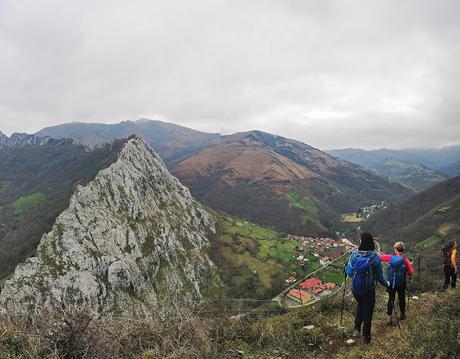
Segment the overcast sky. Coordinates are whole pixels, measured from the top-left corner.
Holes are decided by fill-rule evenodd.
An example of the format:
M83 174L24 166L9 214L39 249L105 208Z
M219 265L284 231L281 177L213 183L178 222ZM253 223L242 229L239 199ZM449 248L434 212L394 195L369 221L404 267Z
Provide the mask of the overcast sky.
M252 129L258 129L297 139L323 149L347 147L377 148L382 147L399 148L441 146L460 142L460 1L422 0L337 1L319 0L227 0L95 1L0 0L0 130L8 134L15 131L34 132L46 126L66 122L116 122L144 117L161 119L204 131L228 133Z

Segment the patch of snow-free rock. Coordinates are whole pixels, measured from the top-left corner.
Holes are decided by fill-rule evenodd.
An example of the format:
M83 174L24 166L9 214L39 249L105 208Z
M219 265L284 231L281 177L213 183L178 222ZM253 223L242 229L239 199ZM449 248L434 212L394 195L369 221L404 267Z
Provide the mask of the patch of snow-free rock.
M213 219L202 206L193 199L188 189L169 173L160 157L155 153L138 137L132 137L124 145L116 162L98 173L94 180L84 187L77 187L66 210L59 215L51 231L42 237L36 256L18 266L12 278L5 285L0 295L0 308L7 311L33 312L45 306L75 308L86 307L97 315L127 314L132 316L151 317L161 309L177 303L184 304L200 299L202 290L209 278L209 273L214 267L203 249L209 246L209 239L215 231Z

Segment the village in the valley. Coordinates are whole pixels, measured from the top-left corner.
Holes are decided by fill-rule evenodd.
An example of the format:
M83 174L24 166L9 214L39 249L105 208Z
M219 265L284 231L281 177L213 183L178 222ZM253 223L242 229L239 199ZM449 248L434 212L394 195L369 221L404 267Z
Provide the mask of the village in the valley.
M340 239L297 236L290 236L290 239L296 240L299 244L294 250L294 254L298 265L303 266L312 261L316 262L317 269L306 277L302 278L297 278L297 273L291 273L290 277L286 279L286 288L280 298L287 307L302 305L313 302L322 297L332 294L343 283L343 266L347 259L346 254L356 246L347 239Z

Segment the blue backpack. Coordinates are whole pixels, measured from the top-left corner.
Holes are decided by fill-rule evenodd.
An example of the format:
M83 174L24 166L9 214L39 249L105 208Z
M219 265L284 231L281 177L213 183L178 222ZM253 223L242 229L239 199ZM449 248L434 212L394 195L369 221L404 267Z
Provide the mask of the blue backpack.
M367 293L371 289L373 288L373 273L371 263L374 258L370 257L360 257L356 258L353 266L352 285L352 293L359 296Z
M402 256L392 256L388 268L388 281L390 282L391 288L395 289L402 283L406 281L406 275L407 267L405 263L405 258Z

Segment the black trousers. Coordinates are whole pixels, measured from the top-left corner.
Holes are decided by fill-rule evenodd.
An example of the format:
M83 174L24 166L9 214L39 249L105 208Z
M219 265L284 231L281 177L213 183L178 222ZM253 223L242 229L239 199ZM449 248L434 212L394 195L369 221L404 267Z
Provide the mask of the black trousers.
M361 326L363 326L363 336L366 341L370 341L371 337L371 326L372 320L375 304L375 289L370 289L366 294L358 296L354 295L357 302L357 307L355 319L355 328L359 331L361 330Z
M450 266L444 266L445 281L444 282L443 289L447 289L449 285L450 284L452 288L456 288L457 275L455 272L455 271L454 267Z
M392 315L394 308L395 299L397 293L399 304L400 314L403 315L405 314L406 300L405 296L406 292L406 282L403 282L395 288L389 288L388 290L389 296L387 306L387 315Z

